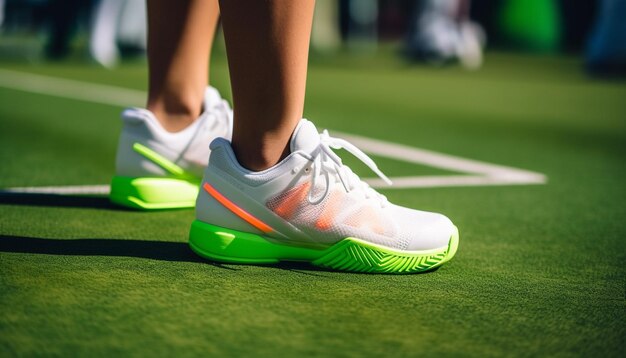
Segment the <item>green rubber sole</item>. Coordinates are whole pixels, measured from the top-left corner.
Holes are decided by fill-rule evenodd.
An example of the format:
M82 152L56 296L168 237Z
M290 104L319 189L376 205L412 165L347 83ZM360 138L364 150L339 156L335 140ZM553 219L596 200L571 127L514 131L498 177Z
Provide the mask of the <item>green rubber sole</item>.
M149 177L137 178L118 176L112 178L111 186L110 199L115 204L130 208L141 210L157 210L172 209L191 208L195 207L195 203L199 188L200 181L170 178L155 178Z
M392 273L397 274L416 273L431 270L443 264L451 259L457 251L459 239L458 229L451 237L447 246L432 250L418 251L400 251L373 244L357 238L348 237L328 248L319 250L275 243L259 235L219 227L196 220L191 226L189 244L192 250L202 257L214 261L241 264L271 264L283 261L304 261L323 268L344 271L374 273Z

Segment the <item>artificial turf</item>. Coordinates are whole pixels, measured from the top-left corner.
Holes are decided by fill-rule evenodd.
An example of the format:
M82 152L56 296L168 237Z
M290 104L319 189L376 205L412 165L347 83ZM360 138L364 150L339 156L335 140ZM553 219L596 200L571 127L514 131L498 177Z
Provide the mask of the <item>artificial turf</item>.
M194 210L135 212L112 207L105 198L68 196L0 194L0 355L66 355L363 356L623 356L625 348L626 178L626 85L622 82L602 82L585 77L576 59L489 54L485 68L477 72L408 66L390 56L371 59L313 59L309 72L306 115L323 128L334 129L474 159L541 172L549 178L546 185L381 190L394 203L448 214L461 230L461 244L456 257L440 269L426 274L395 276L325 272L299 263L268 266L221 265L198 259L185 243ZM0 187L103 184L111 178L119 125L119 107L0 88ZM83 64L38 64L1 63L3 68L144 90L147 72L143 64L128 64L110 71ZM447 174L439 170L381 158L380 169L392 175ZM226 62L220 57L213 61L212 83L228 92Z

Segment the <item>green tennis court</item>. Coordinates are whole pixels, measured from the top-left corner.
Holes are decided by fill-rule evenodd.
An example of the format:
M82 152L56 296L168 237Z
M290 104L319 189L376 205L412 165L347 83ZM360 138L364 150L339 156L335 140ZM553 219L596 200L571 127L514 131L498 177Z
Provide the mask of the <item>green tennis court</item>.
M143 63L128 63L112 71L78 63L28 65L20 63L0 63L0 229L0 356L126 355L297 356L503 356L621 356L625 351L626 195L626 84L588 79L581 71L577 59L488 54L486 68L477 72L407 66L390 53L376 58L313 58L309 71L306 116L323 128L387 143L454 157L459 163L475 162L533 175L534 181L483 180L489 173L468 173L468 165L434 166L423 160L372 153L382 171L394 178L413 178L401 189L380 189L394 203L447 214L461 230L461 242L456 258L436 271L417 275L373 275L330 272L298 263L269 266L222 265L197 258L186 245L188 229L194 217L193 210L135 212L113 207L103 195L59 194L59 188L105 188L113 173L121 103L135 104L145 89L146 69ZM212 63L212 84L228 93L226 60L220 55ZM346 156L364 178L374 176ZM475 180L449 180L472 174Z

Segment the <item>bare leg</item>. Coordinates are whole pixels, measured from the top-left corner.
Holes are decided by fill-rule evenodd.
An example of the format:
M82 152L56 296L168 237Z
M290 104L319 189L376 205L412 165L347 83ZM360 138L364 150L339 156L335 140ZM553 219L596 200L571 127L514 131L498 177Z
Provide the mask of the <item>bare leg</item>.
M242 165L252 170L263 170L274 165L289 153L288 145L291 134L303 114L309 42L315 0L221 0L220 4L233 92L234 108L234 129L232 143L236 156Z
M219 15L219 8L217 0L151 0L147 2L148 16L148 41L149 87L147 109L153 112L166 130L174 132L184 129L198 117L201 111L203 94L208 80L208 67L213 39Z

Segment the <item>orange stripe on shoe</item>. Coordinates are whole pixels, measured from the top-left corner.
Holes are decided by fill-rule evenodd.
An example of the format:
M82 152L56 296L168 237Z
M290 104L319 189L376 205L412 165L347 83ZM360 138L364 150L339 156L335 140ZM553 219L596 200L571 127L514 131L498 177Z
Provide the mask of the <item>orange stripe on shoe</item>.
M273 200L269 206L272 211L284 219L289 220L293 214L305 198L308 192L310 185L311 184L307 182L290 191L283 195L281 195L279 199Z
M337 214L341 208L343 201L344 194L340 191L334 190L330 194L325 205L323 210L317 219L315 223L316 228L320 230L326 230L330 229L332 225Z
M246 211L235 204L216 190L216 189L209 184L205 182L203 185L203 189L215 199L225 207L245 221L261 231L267 233L275 231L269 226Z

